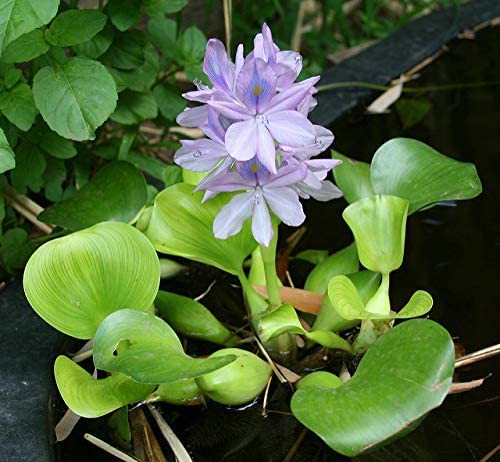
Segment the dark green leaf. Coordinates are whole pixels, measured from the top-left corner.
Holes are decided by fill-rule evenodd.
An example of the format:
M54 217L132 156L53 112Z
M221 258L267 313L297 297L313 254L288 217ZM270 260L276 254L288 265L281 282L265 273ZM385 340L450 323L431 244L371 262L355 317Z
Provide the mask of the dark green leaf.
M39 219L47 223L55 224L71 230L83 229L99 222L111 220L115 221L130 222L137 214L142 207L146 204L147 194L146 184L144 178L136 168L127 162L116 161L105 166L84 186L70 198L62 201L46 209L39 215Z
M167 58L178 60L180 56L177 46L177 25L175 21L164 17L154 17L148 23L148 29L155 42Z
M117 443L121 447L125 449L131 449L131 432L130 425L128 417L129 412L127 406L123 406L112 414L108 421L108 425L113 434L113 438Z
M179 166L174 164L170 164L165 167L163 180L165 184L165 188L183 182L183 169Z
M409 128L419 123L432 108L432 104L427 98L400 98L395 105L396 109L405 129Z
M45 158L38 148L27 141L22 141L15 151L16 168L10 172L10 176L12 184L17 191L22 194L26 193L28 187L35 192L39 192L43 184L43 180L42 176L46 166L46 162Z
M180 47L183 60L186 64L191 63L199 63L203 58L205 51L207 40L203 32L195 26L190 26L184 31L179 39L178 44Z
M333 170L335 181L337 185L342 191L347 202L352 203L365 197L373 196L375 193L370 181L370 164L352 159L332 150L332 158L342 160L342 164L336 166Z
M9 91L5 91L0 94L0 110L8 120L22 130L25 131L29 130L33 124L36 116L36 110L31 89L30 86L23 82L20 82Z
M454 366L454 349L452 340L446 330L433 321L419 319L405 322L385 334L370 348L361 361L353 378L338 388L315 386L301 388L293 395L291 405L294 416L303 424L319 436L335 451L351 457L378 445L382 445L400 435L432 409L440 405L446 396L451 385Z
M99 11L94 9L75 9L66 11L60 14L55 18L50 27L44 34L48 42L56 46L72 46L86 42L92 38L104 28L108 17Z
M92 59L96 59L105 53L110 47L113 41L114 35L114 31L113 27L107 24L104 29L88 41L74 46L72 49L76 52L76 54L84 58Z
M187 5L189 0L143 0L143 8L146 13L151 16L169 14L176 13L178 12Z
M29 239L28 233L22 228L14 228L9 230L3 235L0 250L0 257L4 266L10 271L22 269L35 249L35 246Z
M71 142L49 129L47 128L43 131L43 135L39 142L39 147L46 152L52 156L56 158L63 159L68 159L74 157L77 153L77 151Z
M49 48L49 46L45 39L44 33L42 29L36 29L21 36L9 44L4 50L2 54L2 61L9 63L17 63L30 61L35 58L47 52Z
M3 74L4 84L7 89L11 88L21 79L22 75L22 71L18 68L13 66L9 66L9 67Z
M45 187L45 195L47 199L53 202L61 200L63 193L62 185L66 178L66 168L63 160L51 157L47 157L46 160L47 164L43 176Z
M111 21L116 28L121 31L125 31L138 22L141 17L140 0L110 0L106 7L106 12L110 18Z
M156 101L152 92L144 93L133 92L128 90L120 93L117 109L111 116L111 119L119 123L126 125L131 125L138 124L145 120L155 118L157 115L157 108Z
M112 77L104 66L98 62L76 57L70 59L66 64L42 68L35 76L33 86L33 94L36 105L50 128L63 137L79 141L95 138L94 132L96 128L103 124L115 109L117 97L116 86Z
M138 168L142 170L151 176L163 182L164 180L164 175L167 164L157 159L138 153L131 151L126 159L133 164Z
M178 91L175 87L164 85L160 83L153 88L153 93L155 97L161 114L168 120L173 121L177 116L181 112L186 108L186 100L182 98Z
M12 150L3 130L0 127L0 173L5 172L14 168L16 164L13 150Z
M142 65L145 61L144 48L147 43L147 39L144 33L136 29L123 33L119 33L115 34L115 39L112 45L106 53L101 58L102 62L117 69L128 70L134 69Z

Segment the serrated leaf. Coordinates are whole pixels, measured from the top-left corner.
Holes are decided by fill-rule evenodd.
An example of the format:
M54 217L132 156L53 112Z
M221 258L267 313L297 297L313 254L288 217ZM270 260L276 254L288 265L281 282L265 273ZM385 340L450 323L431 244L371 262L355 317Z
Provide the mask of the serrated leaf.
M93 418L100 417L126 405L142 400L155 389L155 385L151 385L135 382L120 374L116 374L102 379L96 379L81 367L70 359L64 356L60 356L55 361L54 370L57 386L65 403L73 412L82 417Z
M110 47L113 41L114 35L114 31L113 27L107 24L104 29L88 41L82 43L74 46L72 49L76 52L76 54L84 58L93 59L97 59L107 51Z
M15 154L16 164L16 168L10 172L11 183L18 192L22 194L26 192L28 187L35 192L39 192L43 184L43 180L42 176L46 166L46 162L45 158L38 148L27 141L22 141L16 148Z
M25 34L48 23L56 15L60 1L58 0L0 0L0 54L6 47L10 43Z
M50 28L46 30L45 35L48 42L55 46L71 46L87 42L104 28L108 17L96 9L72 9L59 14L52 22Z
M36 29L19 37L8 45L4 50L1 56L2 61L6 63L18 63L30 61L45 53L49 50L49 45L45 39L44 33L42 29Z
M172 255L176 255L212 265L233 274L241 274L243 261L250 255L257 245L252 235L249 223L244 224L242 231L238 234L225 240L221 240L214 237L212 228L215 217L230 198L231 194L220 194L205 203L201 203L203 192L194 193L194 186L183 183L179 183L159 193L155 200L152 216L146 234L160 252Z
M157 108L156 101L153 94L149 92L140 93L131 91L125 91L120 94L118 104L115 112L111 115L111 119L119 123L126 125L131 125L138 124L148 119L154 119L157 115Z
M370 348L361 361L353 378L337 388L317 386L299 388L292 398L291 407L294 416L304 425L315 433L337 452L352 457L364 451L391 441L408 432L409 427L413 428L425 414L442 403L451 385L454 366L454 349L452 340L446 330L433 321L420 319L405 322L386 333Z
M94 130L105 122L111 113L115 110L117 98L116 86L112 77L103 65L96 61L76 57L70 59L66 64L43 68L36 74L33 84L33 94L36 105L49 127L63 137L79 141L95 139Z
M195 26L189 26L182 34L178 41L178 46L180 46L181 54L183 60L186 64L190 63L199 63L203 59L207 42L207 40L203 32Z
M145 383L166 383L184 379L197 377L220 368L232 362L237 358L233 355L226 355L221 357L205 359L192 358L186 355L177 336L167 323L152 314L129 309L123 309L110 314L100 325L94 339L94 363L97 368L111 372L119 372L137 381Z
M345 156L336 151L332 150L332 158L342 160L342 164L338 165L333 169L333 173L337 186L343 191L343 196L349 204L364 198L369 197L375 194L370 179L370 164L352 159Z
M127 223L131 221L146 203L147 199L147 190L145 180L139 171L128 162L117 161L106 165L85 185L71 197L45 209L38 217L42 221L73 230L83 229L103 221L121 221Z
M153 93L157 102L160 112L167 120L174 121L177 115L185 109L187 100L183 99L175 87L167 86L160 83L153 88Z
M33 97L32 91L29 85L23 82L19 82L10 90L5 91L0 94L0 110L10 122L25 132L30 129L34 122L36 117L36 109Z
M420 141L404 138L396 138L387 142L378 149L373 158L371 170L371 181L377 194L393 195L409 200L409 214L424 208L442 201L471 199L479 195L482 191L482 186L474 164L461 162L443 155Z
M16 164L15 160L14 153L8 141L2 128L0 128L0 174L12 169L15 168Z
M126 307L141 311L149 309L158 290L160 274L159 262L155 251L150 243L138 230L127 224L116 222L104 222L84 230L50 241L39 248L29 260L24 273L23 285L28 300L35 311L48 323L62 332L77 338L88 339L93 337L102 320L111 313Z
M115 34L115 38L112 45L106 53L102 55L101 60L103 63L118 69L127 70L135 69L143 64L145 59L144 48L148 42L144 33L135 29L124 33L119 33Z
M156 43L167 58L172 58L176 60L180 59L180 53L177 46L177 25L174 20L162 17L156 17L149 20L148 25L148 29L155 43Z
M27 232L21 228L11 228L3 235L0 250L0 258L4 267L13 272L22 269L35 249L35 244L30 240Z
M114 26L120 31L125 31L138 22L141 18L141 6L139 0L110 0L106 7L106 12Z

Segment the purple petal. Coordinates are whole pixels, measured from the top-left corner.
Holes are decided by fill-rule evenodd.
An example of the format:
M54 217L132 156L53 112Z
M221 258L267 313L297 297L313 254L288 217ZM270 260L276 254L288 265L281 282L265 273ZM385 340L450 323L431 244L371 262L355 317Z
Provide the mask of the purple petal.
M176 121L179 125L192 128L201 126L207 123L208 119L208 106L205 105L186 109L177 116Z
M208 105L214 109L221 114L233 120L244 120L248 119L254 115L241 103L234 101L216 100L212 100L208 101Z
M295 110L300 103L307 97L311 89L319 79L321 77L313 77L295 84L273 97L265 114L269 114L286 110Z
M267 126L272 135L280 144L296 148L311 145L315 139L315 132L314 127L310 121L305 116L298 112L289 110L270 114L267 116L268 122Z
M236 51L235 64L235 78L236 80L238 76L244 63L244 48L242 44L239 44Z
M203 69L216 89L222 90L229 93L232 93L234 83L235 65L228 59L225 47L222 42L216 39L210 39L207 44L205 57L203 67Z
M258 58L250 59L247 57L236 82L236 93L238 97L247 108L249 112L254 114L263 112L267 107L272 98L276 93L276 77L271 66L267 65L263 60Z
M205 185L220 175L223 175L227 173L234 162L232 158L228 156L220 162L220 164L206 175L199 183L195 188L195 192L205 189Z
M184 93L182 95L184 98L190 101L205 103L211 100L214 95L215 95L216 91L212 89L204 89L200 90L196 90Z
M216 238L221 239L225 239L238 233L241 229L244 223L252 214L254 200L253 202L254 191L245 193L234 196L225 206L224 205L216 217L213 224L213 231Z
M257 149L258 134L257 127L257 123L254 118L233 124L227 129L225 140L226 147L231 157L237 160L244 161L251 159L256 155Z
M220 161L223 158L227 157L228 155L224 145L208 139L201 139L197 140L186 140L182 141L182 147L175 153L174 160L177 164L186 169L197 172L203 172L208 171L215 167Z
M299 226L306 219L297 192L288 187L278 188L272 188L264 187L263 190L265 199L274 213L279 218L286 224L292 226Z
M268 171L274 174L276 173L276 149L273 138L264 124L261 123L257 123L257 149L256 154L258 159L265 167Z
M237 172L233 171L218 175L209 180L204 182L203 188L209 190L217 192L231 192L252 189L256 186L256 182L249 181L244 178Z
M302 69L302 57L299 53L292 51L279 51L276 55L276 60L277 64L280 64L285 66L292 70L296 77L299 75Z
M319 201L325 202L334 199L342 197L343 194L341 190L335 186L332 182L326 180L321 182L321 188L312 188L307 185L303 184L299 185L301 190L315 199Z
M245 180L251 182L256 185L258 184L260 185L265 183L271 174L256 157L248 161L242 162L237 162L237 170Z
M254 194L253 203L254 203L252 219L252 232L257 242L267 248L274 234L271 219L262 191L257 190Z
M278 170L277 175L271 176L265 184L266 188L279 188L287 186L301 182L305 178L307 173L307 169L305 166L298 163L294 163L296 164L283 166Z

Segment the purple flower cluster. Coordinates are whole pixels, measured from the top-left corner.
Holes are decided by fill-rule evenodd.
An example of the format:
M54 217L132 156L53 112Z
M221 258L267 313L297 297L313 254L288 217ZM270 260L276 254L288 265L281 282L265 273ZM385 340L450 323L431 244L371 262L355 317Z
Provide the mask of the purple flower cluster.
M302 67L302 57L294 51L281 51L273 41L269 27L264 23L261 33L254 38L254 50L244 57L242 44L238 47L234 64L228 59L224 45L217 38L208 41L203 68L212 85L210 89L197 81L197 90L182 95L188 100L204 103L200 106L187 109L177 117L179 125L201 128L208 138L182 141L182 147L176 152L175 162L184 168L198 172L209 172L196 189L205 191L204 201L221 192L242 192L233 197L221 210L214 221L213 228L216 237L223 239L238 233L246 220L252 217L252 231L255 238L261 245L268 246L273 236L273 228L269 209L283 222L292 226L299 226L306 219L298 197L325 201L342 196L341 191L326 179L327 174L340 160L311 159L326 149L333 141L333 134L325 128L312 124L306 116L317 105L314 96L318 76L294 83Z

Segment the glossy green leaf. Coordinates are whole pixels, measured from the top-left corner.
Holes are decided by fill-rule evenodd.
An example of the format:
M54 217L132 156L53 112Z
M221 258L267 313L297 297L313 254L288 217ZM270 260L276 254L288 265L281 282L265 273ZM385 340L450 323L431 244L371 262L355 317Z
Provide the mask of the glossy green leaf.
M48 42L55 46L71 46L86 42L92 38L104 28L108 17L96 9L70 9L58 15L51 24L50 28L45 32L45 36Z
M212 360L229 355L236 358L233 362L219 369L196 378L196 382L198 386L208 397L217 402L228 405L240 405L251 401L257 397L265 388L272 373L271 368L268 363L249 351L235 348L227 348L216 351L208 358Z
M482 186L474 164L461 162L445 156L420 141L403 138L396 138L387 142L378 149L373 158L371 170L371 180L376 193L396 196L409 200L409 214L442 201L471 199L482 193Z
M292 397L291 408L294 415L299 421L325 441L335 451L351 457L395 438L431 410L440 405L446 396L451 385L454 366L454 349L452 339L446 330L438 324L429 320L419 319L405 322L386 333L370 348L361 361L353 378L338 388L312 386L300 388Z
M87 140L95 138L94 130L102 125L115 110L117 98L116 86L112 77L104 66L100 62L74 57L65 64L54 67L48 66L41 69L35 76L33 84L33 94L36 105L49 127L63 137L79 141Z
M368 270L383 273L388 273L400 267L403 259L406 228L406 221L408 209L408 201L395 196L374 196L357 201L345 209L342 215L353 233L360 261Z
M385 315L371 312L365 309L366 306L356 288L350 279L345 276L335 276L330 282L328 289L328 296L333 307L344 319L352 320L357 319L402 319L416 317L424 315L432 308L433 302L432 297L426 292L422 290L416 291L404 308L397 313L392 313Z
M359 263L356 245L353 243L347 247L327 257L310 272L304 286L304 289L322 294L326 292L330 279L334 276L342 274L348 274L357 272L359 269Z
M181 343L172 328L165 322L152 314L130 309L123 309L110 314L100 325L94 339L94 363L96 368L116 373L121 373L136 381L146 383L167 383L183 379L194 378L218 369L237 359L231 354L209 359L200 359L190 357L184 353Z
M49 48L49 44L46 42L43 30L39 29L36 29L19 37L8 45L4 50L1 56L3 62L8 63L18 63L30 61L35 58L47 52Z
M48 23L56 14L59 6L60 0L0 0L0 54L10 42L27 33Z
M87 41L72 47L72 50L76 52L77 55L83 58L93 59L97 59L107 51L110 47L113 41L114 35L114 30L112 26L108 23L103 30L96 35L91 39Z
M116 374L103 379L96 379L81 367L70 359L64 356L59 356L55 362L54 369L57 386L66 405L75 413L83 417L92 418L100 417L121 407L144 399L154 389L155 385L144 384L135 382L120 374Z
M204 263L210 264L233 274L241 273L242 263L254 249L257 245L251 233L249 221L244 225L240 233L225 240L221 240L214 237L212 228L215 217L232 195L226 194L220 194L214 198L202 204L202 192L194 193L194 186L183 183L179 183L161 192L156 198L152 215L146 234L159 252L180 256Z
M151 119L157 117L157 106L155 98L151 92L140 93L129 91L125 91L120 94L118 104L115 112L111 115L111 119L121 124L128 125L138 124L147 119Z
M39 215L39 219L47 223L58 225L68 229L75 230L83 229L103 221L121 221L127 223L132 221L147 201L147 187L143 176L134 166L127 162L116 161L106 165L84 186L71 197L56 204L46 209Z
M336 166L333 172L336 184L343 191L343 196L347 202L352 203L364 198L369 197L375 194L370 179L370 164L352 159L332 150L332 158L342 160L342 164Z
M141 6L139 0L111 0L107 3L106 12L110 18L111 21L116 28L121 31L125 31L138 22L141 18Z
M352 351L350 344L340 336L332 332L324 330L317 330L309 332L304 329L293 306L289 304L283 304L278 308L266 314L259 319L258 328L259 336L263 342L267 342L271 339L283 334L288 333L303 335L307 338L325 347L332 348L341 349L348 352Z
M333 374L325 371L317 371L308 374L298 381L296 385L297 389L300 389L306 387L335 388L340 387L344 383L340 378Z
M62 332L77 338L88 339L93 337L100 323L108 314L123 308L132 308L143 311L150 307L158 290L160 275L159 263L155 250L147 239L132 226L116 222L105 222L84 230L50 241L39 248L29 260L24 273L24 289L29 302L35 311L48 323Z
M200 303L191 298L164 291L159 291L155 300L155 306L159 312L159 316L163 319L178 333L194 339L203 340L229 346L239 339L234 335L216 319L208 309Z
M0 127L0 173L10 170L14 168L16 164L13 150L11 148L3 130Z
M23 131L29 130L35 121L36 113L36 109L31 88L30 86L23 82L19 82L14 87L7 91L3 91L0 95L0 112L13 124Z

